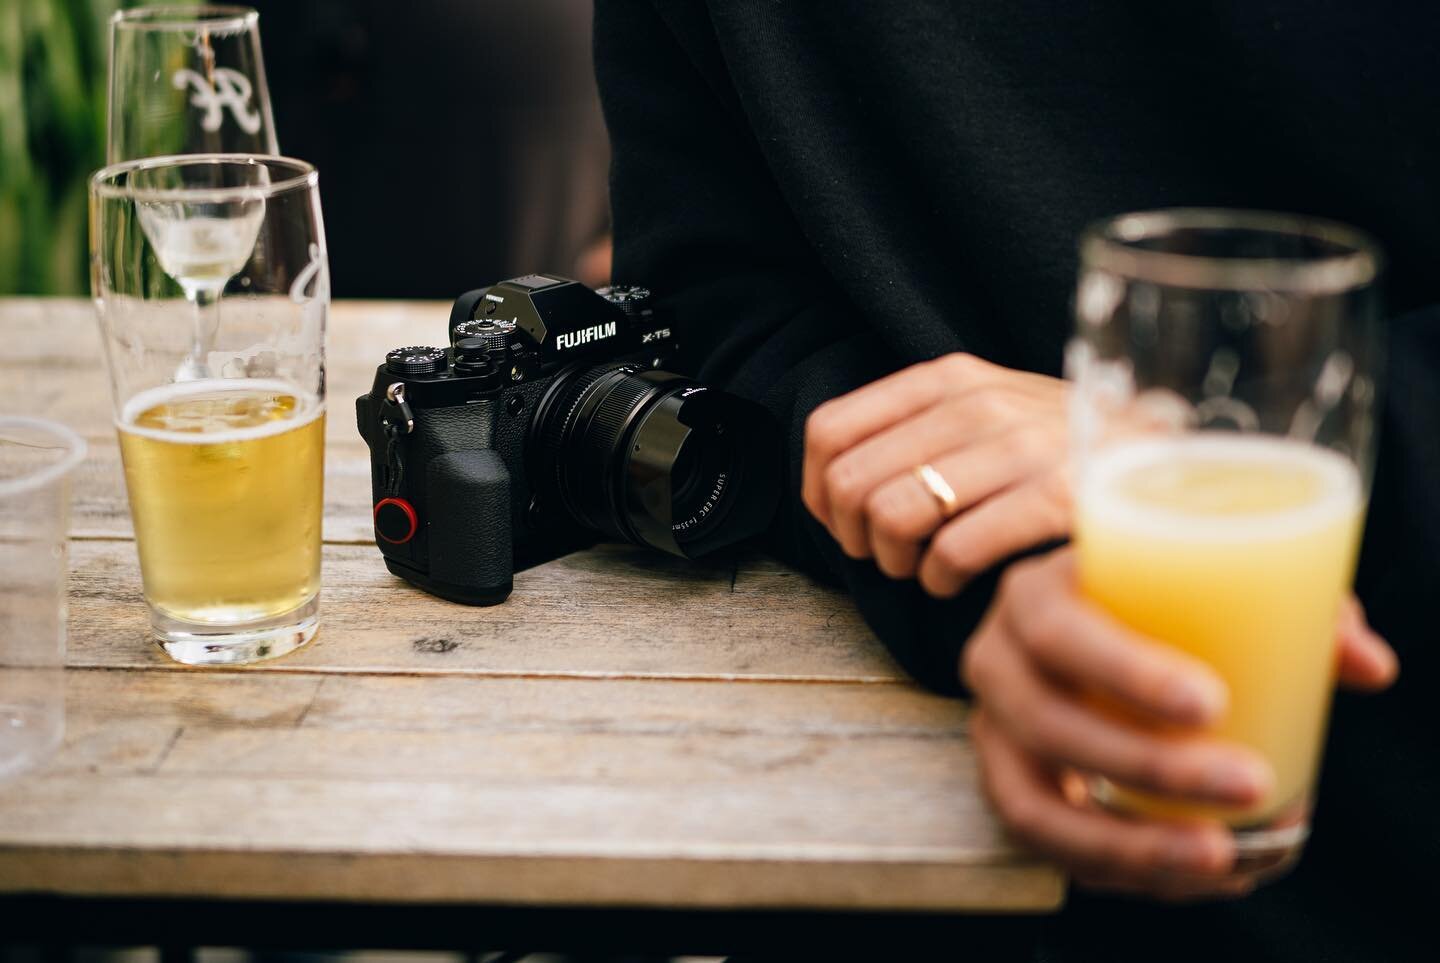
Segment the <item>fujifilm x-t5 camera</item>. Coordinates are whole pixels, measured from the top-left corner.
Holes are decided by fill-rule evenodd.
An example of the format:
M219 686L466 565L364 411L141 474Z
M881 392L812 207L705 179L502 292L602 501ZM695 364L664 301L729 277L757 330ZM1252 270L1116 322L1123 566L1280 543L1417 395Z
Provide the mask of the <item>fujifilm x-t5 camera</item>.
M628 541L687 557L700 556L756 535L769 526L779 497L779 433L763 407L663 370L678 349L675 327L652 310L646 289L620 286L593 291L578 282L550 275L529 275L466 293L455 302L450 321L450 347L403 347L388 353L368 393L357 399L358 427L370 450L376 541L391 572L442 598L477 606L500 603L511 593L512 573L604 538Z

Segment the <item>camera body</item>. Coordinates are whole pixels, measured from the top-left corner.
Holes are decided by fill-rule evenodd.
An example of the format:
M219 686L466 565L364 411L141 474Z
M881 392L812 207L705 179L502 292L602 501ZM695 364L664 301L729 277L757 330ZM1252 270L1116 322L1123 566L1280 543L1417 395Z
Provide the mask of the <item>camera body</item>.
M513 572L553 559L606 536L645 544L683 556L705 554L767 528L778 498L779 436L763 408L663 370L678 350L672 326L653 312L644 288L613 287L596 292L575 281L550 275L528 275L462 294L451 311L449 348L415 347L392 350L378 368L370 391L356 400L358 430L370 449L376 542L391 572L440 597L465 604L494 605L509 597Z

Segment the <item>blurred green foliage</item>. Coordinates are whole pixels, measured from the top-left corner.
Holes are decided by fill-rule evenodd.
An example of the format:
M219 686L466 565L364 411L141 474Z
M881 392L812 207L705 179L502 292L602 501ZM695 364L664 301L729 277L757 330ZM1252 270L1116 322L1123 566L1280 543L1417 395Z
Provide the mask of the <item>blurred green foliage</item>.
M0 0L0 294L83 294L88 290L87 247L87 177L104 162L108 21L117 8L139 5L133 0Z

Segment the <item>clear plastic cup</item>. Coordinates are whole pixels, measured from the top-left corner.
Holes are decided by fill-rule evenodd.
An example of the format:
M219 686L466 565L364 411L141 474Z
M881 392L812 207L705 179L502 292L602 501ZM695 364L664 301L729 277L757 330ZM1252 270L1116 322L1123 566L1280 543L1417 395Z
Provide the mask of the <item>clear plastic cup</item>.
M86 446L80 437L62 425L34 418L0 416L0 780L42 762L61 742L64 732L64 676L66 625L67 538L70 495L69 475L84 457Z

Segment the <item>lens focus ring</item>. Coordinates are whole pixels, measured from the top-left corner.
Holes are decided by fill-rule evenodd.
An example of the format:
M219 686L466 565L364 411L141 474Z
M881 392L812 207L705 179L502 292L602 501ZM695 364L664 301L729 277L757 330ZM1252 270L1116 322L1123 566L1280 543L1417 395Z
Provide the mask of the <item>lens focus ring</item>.
M616 448L629 421L646 395L655 391L655 385L635 378L627 374L605 394L593 416L586 438L586 448L603 458Z
M540 439L543 453L543 462L548 468L547 473L562 495L566 496L566 487L563 476L567 465L573 463L566 450L578 414L591 388L603 378L617 369L620 365L603 365L573 373L567 385L559 386L560 392L542 427Z

